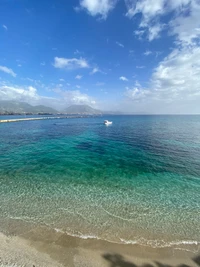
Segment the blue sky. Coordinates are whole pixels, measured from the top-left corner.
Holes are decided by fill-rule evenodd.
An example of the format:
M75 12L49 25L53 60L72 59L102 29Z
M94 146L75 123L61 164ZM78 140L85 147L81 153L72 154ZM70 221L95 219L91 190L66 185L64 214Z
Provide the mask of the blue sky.
M0 0L0 100L24 101L34 105L42 104L56 108L60 110L72 104L87 104L103 110L117 110L136 113L200 113L200 0L194 0L102 0L45 0L41 1L25 0Z

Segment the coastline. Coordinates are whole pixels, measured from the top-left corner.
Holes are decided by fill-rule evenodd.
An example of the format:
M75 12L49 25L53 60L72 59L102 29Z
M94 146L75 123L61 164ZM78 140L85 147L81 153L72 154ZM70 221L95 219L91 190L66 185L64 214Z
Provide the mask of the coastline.
M0 233L0 266L6 266L13 265L18 267L25 266L37 267L42 266L62 267L60 266L79 267L83 266L92 267L137 267L146 266L151 267L155 266L170 267L186 266L191 267L200 266L200 248L198 248L198 252L194 253L194 252L170 248L152 248L138 245L126 244L117 244L95 239L83 239L58 232L41 227L36 227L19 235L12 235Z

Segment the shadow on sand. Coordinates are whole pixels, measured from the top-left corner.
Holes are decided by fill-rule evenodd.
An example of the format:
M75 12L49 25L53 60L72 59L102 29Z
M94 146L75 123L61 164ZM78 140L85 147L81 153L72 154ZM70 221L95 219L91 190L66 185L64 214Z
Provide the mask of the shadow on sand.
M181 264L177 266L173 266L166 264L165 264L155 261L153 265L151 264L144 264L139 266L136 264L135 264L132 262L127 261L122 255L118 254L104 254L103 257L106 260L110 263L110 267L192 267L190 266L185 264ZM191 260L197 265L195 266L200 266L200 255L193 259Z

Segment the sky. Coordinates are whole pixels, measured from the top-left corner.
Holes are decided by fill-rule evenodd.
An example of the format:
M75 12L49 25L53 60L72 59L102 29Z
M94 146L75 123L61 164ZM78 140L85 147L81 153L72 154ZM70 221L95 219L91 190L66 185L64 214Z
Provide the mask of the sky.
M86 104L98 109L110 111L121 111L129 113L154 114L200 114L200 0L44 0L40 1L30 0L0 0L0 100L11 100L22 101L35 105L41 104L55 108L60 111L73 104Z

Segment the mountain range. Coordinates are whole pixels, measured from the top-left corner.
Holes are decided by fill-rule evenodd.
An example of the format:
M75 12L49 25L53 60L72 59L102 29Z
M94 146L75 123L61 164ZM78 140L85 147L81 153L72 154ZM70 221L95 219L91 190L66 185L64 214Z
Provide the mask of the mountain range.
M59 112L55 110L55 109L41 105L33 106L25 102L11 101L0 101L0 114L22 114L26 113L37 114L41 113L44 114L46 113L51 114L55 114Z
M72 105L70 106L64 110L63 109L63 113L68 114L80 114L91 115L95 115L102 114L102 111L95 109L87 105Z
M103 112L99 110L97 110L87 105L72 105L60 112L50 107L45 106L41 105L33 106L25 102L13 101L7 101L3 100L5 101L0 101L0 113L1 115L12 114L56 114L76 114L95 115L102 114Z

